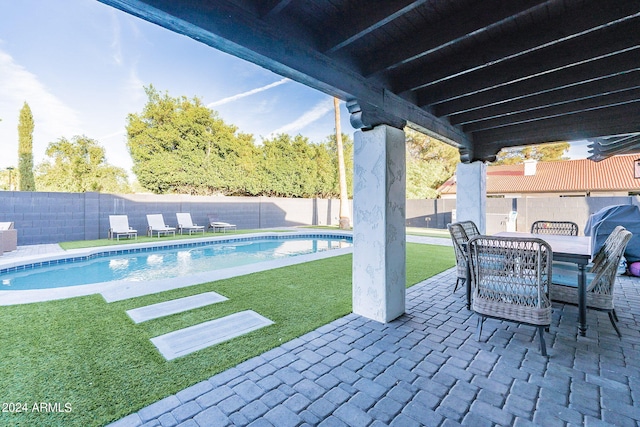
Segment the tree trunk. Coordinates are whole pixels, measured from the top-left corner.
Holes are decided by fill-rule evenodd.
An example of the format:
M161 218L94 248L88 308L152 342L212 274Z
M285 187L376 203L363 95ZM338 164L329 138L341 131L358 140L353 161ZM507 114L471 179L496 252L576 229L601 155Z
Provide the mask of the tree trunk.
M340 192L340 216L339 225L340 229L350 229L350 218L348 200L348 196L343 148L340 118L339 102L338 98L334 97L335 122L336 134L337 155L338 159L339 180Z

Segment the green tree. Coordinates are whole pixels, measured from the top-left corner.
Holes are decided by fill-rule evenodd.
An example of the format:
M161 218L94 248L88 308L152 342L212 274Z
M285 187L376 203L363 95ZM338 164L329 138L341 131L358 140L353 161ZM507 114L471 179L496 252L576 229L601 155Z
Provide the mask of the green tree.
M18 150L18 163L19 189L22 191L36 191L33 169L33 138L34 122L31 110L28 104L25 101L20 113L18 127L18 135L19 139Z
M264 140L262 148L264 160L262 173L263 181L263 193L268 196L287 197L313 197L320 193L327 193L333 186L333 182L327 184L326 179L332 179L333 175L326 174L326 169L319 167L318 159L322 158L325 162L329 158L324 155L322 146L311 144L307 138L300 135L293 137L287 134L280 134L272 138Z
M15 186L15 173L16 171L14 167L11 166L0 170L0 190L11 191Z
M569 142L558 142L552 143L519 147L511 147L502 149L498 154L494 165L506 165L523 163L525 160L552 161L566 160L567 158L564 156L570 148Z
M405 129L407 153L406 197L410 199L433 198L437 197L437 188L455 173L456 167L460 160L458 150L447 144L411 129Z
M41 191L85 192L90 191L121 193L130 192L126 171L121 168L110 165L106 162L105 151L96 141L85 136L75 136L70 140L63 138L49 144L45 153L47 157L37 168L36 175L37 188Z
M173 98L166 93L162 95L151 85L144 88L149 100L140 114L129 114L126 127L128 140L127 144L134 163L133 169L138 181L145 188L157 194L167 193L249 195L258 194L260 187L260 179L257 173L261 161L259 149L254 145L252 135L239 133L236 127L225 124L215 112L203 105L198 98L189 99L185 97Z

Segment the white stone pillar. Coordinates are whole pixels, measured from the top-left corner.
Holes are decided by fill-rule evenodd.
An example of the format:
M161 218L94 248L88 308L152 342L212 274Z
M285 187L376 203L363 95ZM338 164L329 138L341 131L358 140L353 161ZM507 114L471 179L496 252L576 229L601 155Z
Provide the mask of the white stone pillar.
M478 161L468 164L459 163L457 166L456 179L456 221L466 221L471 220L476 224L480 232L484 234L486 231L486 163Z
M373 320L386 323L402 315L405 311L406 269L406 235L405 228L406 212L405 208L406 177L405 136L404 131L385 125L380 125L368 131L356 131L354 139L354 173L353 208L354 230L353 271L353 312Z

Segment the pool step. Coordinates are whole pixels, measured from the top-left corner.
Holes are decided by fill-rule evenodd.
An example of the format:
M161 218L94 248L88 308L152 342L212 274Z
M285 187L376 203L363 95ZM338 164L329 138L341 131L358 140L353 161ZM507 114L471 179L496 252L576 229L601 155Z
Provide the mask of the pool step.
M248 310L189 327L153 338L150 340L167 360L171 360L231 339L272 324L275 322L251 310Z
M126 312L135 323L139 323L150 320L202 307L227 300L227 298L215 292L207 292L199 294L142 307L129 310Z

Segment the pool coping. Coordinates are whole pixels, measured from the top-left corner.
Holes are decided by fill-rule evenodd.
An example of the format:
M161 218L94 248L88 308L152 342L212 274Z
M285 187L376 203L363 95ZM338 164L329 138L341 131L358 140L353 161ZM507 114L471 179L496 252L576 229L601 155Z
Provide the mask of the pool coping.
M111 302L165 291L252 273L350 253L353 248L349 247L290 257L241 266L177 277L143 282L135 282L123 280L57 288L26 290L0 290L0 306L40 302L97 294L101 294L107 302ZM116 255L122 253L142 252L182 247L196 247L214 242L243 241L265 238L324 238L331 236L353 238L353 232L338 230L322 230L279 232L263 232L228 236L213 236L191 239L187 241L166 241L124 244L115 249L111 246L106 246L68 250L51 254L45 254L16 259L2 265L0 270L26 265L56 262L67 259L89 260L101 256Z

